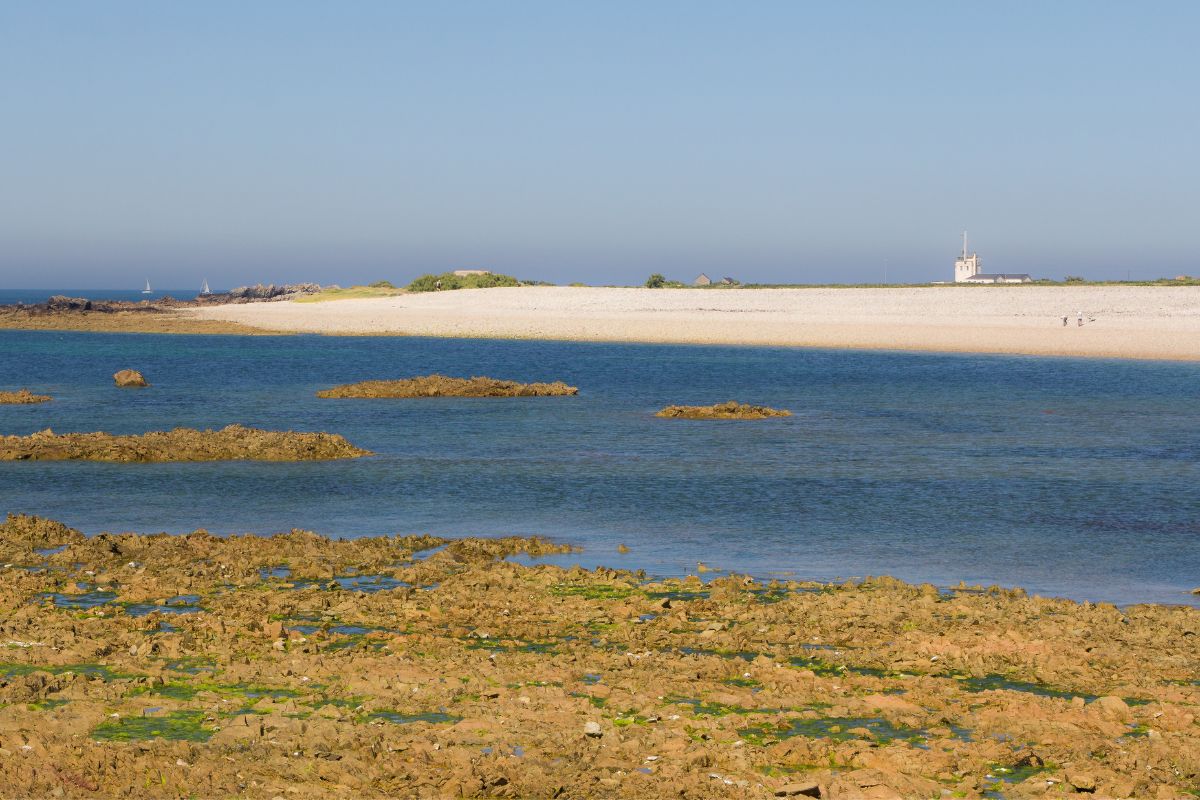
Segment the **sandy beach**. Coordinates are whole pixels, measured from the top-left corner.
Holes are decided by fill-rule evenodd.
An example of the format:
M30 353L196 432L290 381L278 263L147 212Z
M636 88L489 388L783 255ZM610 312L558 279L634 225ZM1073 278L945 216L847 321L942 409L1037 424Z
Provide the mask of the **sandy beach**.
M1200 360L1200 287L1118 286L945 286L941 287L694 290L570 287L495 288L313 303L282 302L209 307L180 311L189 317L275 331L335 334L372 334L708 344L764 345L1185 360Z

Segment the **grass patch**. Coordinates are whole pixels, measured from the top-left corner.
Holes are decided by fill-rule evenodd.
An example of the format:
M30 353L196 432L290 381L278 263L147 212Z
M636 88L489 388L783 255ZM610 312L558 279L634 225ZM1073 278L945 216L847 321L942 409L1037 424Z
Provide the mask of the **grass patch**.
M347 299L388 297L406 293L405 289L396 288L386 281L382 281L368 286L355 286L343 288L328 288L314 294L304 295L293 301L299 303L315 303Z

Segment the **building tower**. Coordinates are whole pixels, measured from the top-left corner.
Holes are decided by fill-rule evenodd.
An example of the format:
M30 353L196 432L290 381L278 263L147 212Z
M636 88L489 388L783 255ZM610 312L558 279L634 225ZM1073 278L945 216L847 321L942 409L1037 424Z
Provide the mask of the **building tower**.
M954 278L955 282L964 282L980 272L980 259L976 253L972 253L968 256L967 243L967 234L964 230L963 235L963 243L961 255L955 260L954 269Z

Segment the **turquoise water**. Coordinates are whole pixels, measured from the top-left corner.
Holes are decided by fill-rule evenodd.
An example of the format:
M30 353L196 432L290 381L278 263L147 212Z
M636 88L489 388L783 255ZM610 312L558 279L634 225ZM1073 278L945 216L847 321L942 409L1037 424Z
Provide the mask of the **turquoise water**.
M1016 584L1040 593L1117 602L1196 602L1186 591L1200 584L1200 364L780 349L390 338L162 336L0 331L2 388L26 387L54 395L56 401L38 406L0 406L0 433L104 430L116 433L238 422L261 427L335 431L378 455L357 461L285 464L247 463L185 464L0 463L0 510L45 514L85 530L271 532L298 527L344 536L423 532L452 535L536 534L581 545L586 552L565 560L676 575L694 571L696 562L767 576L831 579L884 573L915 581ZM315 391L337 383L436 372L530 380L565 380L582 388L574 398L391 401L317 400ZM789 419L716 423L655 419L652 412L670 403L709 403L733 398L792 409ZM140 368L154 387L144 391L116 390L110 374L123 367Z

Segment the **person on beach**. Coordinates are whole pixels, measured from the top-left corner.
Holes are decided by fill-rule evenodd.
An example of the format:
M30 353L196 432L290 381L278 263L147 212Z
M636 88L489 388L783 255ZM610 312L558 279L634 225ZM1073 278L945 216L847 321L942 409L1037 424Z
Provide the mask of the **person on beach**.
M1078 327L1082 327L1084 323L1084 316L1082 311L1078 311L1077 313Z
M1066 327L1068 324L1068 316L1063 316L1062 319L1063 326Z

